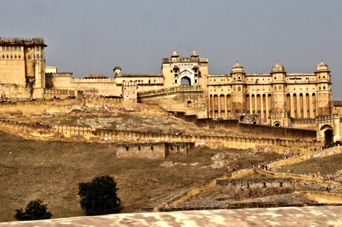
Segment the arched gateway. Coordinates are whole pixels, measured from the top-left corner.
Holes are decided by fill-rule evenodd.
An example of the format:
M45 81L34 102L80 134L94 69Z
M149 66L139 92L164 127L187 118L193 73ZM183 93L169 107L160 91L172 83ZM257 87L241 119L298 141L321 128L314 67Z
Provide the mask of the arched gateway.
M329 115L324 115L316 117L316 121L317 139L320 139L324 145L330 145L334 143L340 143L341 138L340 137L340 119L338 114L333 114Z
M332 126L327 124L323 125L320 129L321 134L321 138L323 138L323 141L325 145L332 145L330 144L334 143L334 130Z

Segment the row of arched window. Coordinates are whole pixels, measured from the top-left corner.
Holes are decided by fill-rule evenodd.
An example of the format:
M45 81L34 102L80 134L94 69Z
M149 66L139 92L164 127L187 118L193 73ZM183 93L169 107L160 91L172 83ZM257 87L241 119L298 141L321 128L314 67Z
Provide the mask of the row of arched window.
M9 54L5 55L3 53L2 58L3 59L21 59L21 55L15 55L17 54L13 55L11 54L10 56Z
M22 49L22 47L20 46L2 46L2 51L5 51L3 52L8 51L21 51Z

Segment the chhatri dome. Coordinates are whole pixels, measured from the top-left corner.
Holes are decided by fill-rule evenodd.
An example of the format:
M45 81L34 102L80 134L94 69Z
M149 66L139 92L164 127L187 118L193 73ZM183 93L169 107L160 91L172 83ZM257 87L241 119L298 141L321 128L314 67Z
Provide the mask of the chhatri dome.
M316 72L323 72L330 71L328 66L322 59L321 61L316 67Z
M273 66L272 71L272 73L284 73L285 71L285 70L284 66L279 63L279 61L277 61L277 63Z
M173 51L172 55L171 56L172 58L176 58L179 57L179 53L178 55L177 51Z
M239 64L237 60L236 64L232 67L231 73L245 73L244 67Z
M191 57L195 58L199 57L199 56L196 51L193 51Z

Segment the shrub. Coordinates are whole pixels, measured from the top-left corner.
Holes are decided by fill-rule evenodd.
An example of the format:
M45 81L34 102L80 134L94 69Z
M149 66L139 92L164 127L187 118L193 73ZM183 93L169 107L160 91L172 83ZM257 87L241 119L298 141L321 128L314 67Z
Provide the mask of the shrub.
M14 215L15 219L20 221L25 220L33 220L50 219L52 215L51 212L47 211L47 205L45 204L40 200L33 200L35 201L30 201L26 206L25 212L24 213L22 208L18 209L16 209L16 214Z
M116 213L120 211L121 207L121 200L117 197L117 193L116 193L118 189L115 182L113 177L107 176L102 176L94 178L91 182L79 183L79 191L78 195L79 195L81 199L80 204L83 210L85 211L86 215L100 215L105 214Z

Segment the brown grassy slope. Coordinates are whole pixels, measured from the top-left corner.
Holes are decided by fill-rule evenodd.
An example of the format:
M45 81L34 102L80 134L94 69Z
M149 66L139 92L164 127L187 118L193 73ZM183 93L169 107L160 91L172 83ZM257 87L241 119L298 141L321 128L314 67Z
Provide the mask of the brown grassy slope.
M0 147L0 182L1 186L0 201L1 206L0 211L0 221L13 220L14 210L20 207L24 207L27 202L38 198L44 200L55 217L60 217L84 215L79 206L77 191L78 183L88 181L97 176L104 175L111 175L115 177L119 188L119 195L125 207L124 212L131 212L148 205L151 198L167 195L182 188L191 187L223 174L224 170L201 169L197 166L178 166L170 168L159 167L162 161L142 159L116 159L115 150L112 145L108 144L31 141L11 136L0 131L1 142ZM191 155L183 157L183 161L188 163L199 162L201 166L210 164L210 153L197 156Z
M329 174L333 174L338 171L342 169L342 154L335 154L337 155L327 156L329 157L311 159L303 162L287 166L283 166L280 170L279 168L278 171L283 172L288 172L300 174L316 173L319 172L324 175Z

